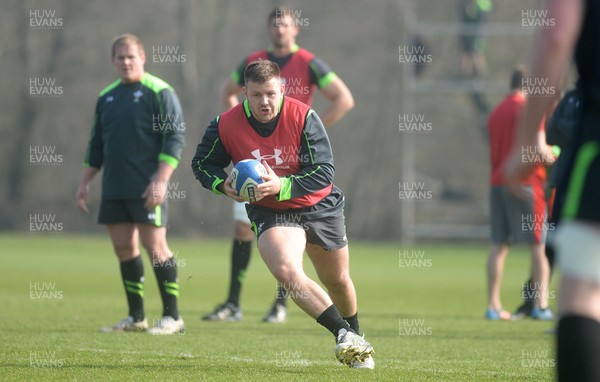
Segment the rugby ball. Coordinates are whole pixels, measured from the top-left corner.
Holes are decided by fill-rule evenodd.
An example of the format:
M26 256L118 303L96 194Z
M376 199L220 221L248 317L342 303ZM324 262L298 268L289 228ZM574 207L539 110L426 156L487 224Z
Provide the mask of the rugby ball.
M256 195L256 187L263 182L262 176L267 174L267 170L259 161L251 159L247 159L241 161L236 164L231 172L230 176L232 180L232 188L236 189L240 197L249 202L254 202L258 201Z

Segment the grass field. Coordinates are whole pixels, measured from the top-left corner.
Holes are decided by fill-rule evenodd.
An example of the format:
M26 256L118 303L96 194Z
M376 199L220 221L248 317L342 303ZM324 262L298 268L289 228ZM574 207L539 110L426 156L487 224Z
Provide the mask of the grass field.
M437 245L402 247L393 244L351 243L352 275L358 291L361 326L375 349L376 370L352 370L337 363L333 354L334 338L291 303L288 324L271 325L258 322L275 296L275 283L258 255L253 257L242 297L244 320L238 323L206 323L198 318L224 299L228 281L229 241L171 239L170 243L179 260L181 290L180 307L187 329L186 334L164 337L127 333L102 334L98 329L126 316L126 305L117 265L107 236L34 235L5 233L0 236L3 275L0 279L2 356L0 362L0 380L141 380L145 381L164 380L344 381L348 380L401 381L553 381L553 336L544 333L553 323L524 320L516 322L488 322L483 319L485 304L484 265L487 253L485 246ZM528 273L528 257L524 249L515 249L507 261L503 286L504 307L512 310L519 303L521 283ZM150 324L160 318L160 298L149 262L146 257L146 313ZM555 295L551 294L551 307L556 305ZM315 273L306 259L308 273Z

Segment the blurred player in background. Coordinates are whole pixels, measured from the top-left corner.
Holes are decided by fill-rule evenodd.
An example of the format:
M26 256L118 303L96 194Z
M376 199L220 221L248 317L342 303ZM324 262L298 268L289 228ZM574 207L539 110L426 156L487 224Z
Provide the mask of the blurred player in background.
M461 64L461 72L463 76L468 78L481 76L485 73L486 67L486 62L484 53L486 44L481 32L487 19L487 16L492 7L492 0L461 0L460 7L460 13L461 21L466 27L471 28L469 32L460 36L460 44L462 49Z
M560 319L557 330L557 368L559 381L600 381L600 272L600 61L598 54L600 47L600 0L549 0L547 4L547 17L554 21L554 27L541 29L537 36L532 65L532 75L546 80L548 86L561 87L574 53L582 98L582 115L580 125L575 131L573 153L568 160L567 192L555 241L558 265L561 275L559 298L559 313ZM536 144L535 131L549 100L542 96L529 100L521 125L519 139L506 170L507 177L513 186L530 173L531 168L520 162L518 152L520 147Z
M492 4L491 0L461 0L460 5L460 18L463 28L466 28L465 33L460 35L460 45L462 52L460 65L461 77L467 79L475 78L479 79L484 77L487 66L485 56L486 42L483 35L483 31L488 15L492 8ZM471 91L470 96L474 105L483 116L487 116L490 112L491 108L485 93L476 87Z
M549 174L547 187L548 205L548 228L546 240L545 252L548 259L550 270L550 276L552 276L555 262L555 253L553 238L560 220L560 212L564 206L565 186L564 177L568 174L567 160L572 154L572 143L575 130L580 123L582 106L580 89L576 87L567 92L557 105L546 125L546 140L548 144L553 146L553 151L558 157ZM531 278L523 284L523 304L517 308L512 318L517 319L531 315L534 305L535 288Z
M129 308L129 317L102 331L144 331L149 327L144 312L144 270L138 244L138 233L142 244L151 258L163 303L163 316L149 332L153 334L174 334L184 330L184 323L178 312L177 300L179 295L176 263L166 241L167 211L166 191L168 181L179 162L184 144L185 127L180 103L173 89L164 81L144 71L145 53L141 40L134 35L124 34L115 39L112 46L112 62L121 78L101 91L96 105L94 123L85 159L85 167L76 196L78 207L88 213L87 202L90 183L102 168L102 195L98 223L106 225L119 263ZM168 126L155 121L171 121Z
M535 286L536 297L531 314L533 318L547 320L554 318L547 305L548 295L549 266L544 251L546 212L547 205L544 190L546 175L545 165L539 164L528 178L521 182L521 193L525 195L525 201L509 193L503 173L505 162L515 140L518 119L527 101L522 91L525 74L522 68L518 68L513 72L510 83L511 91L490 115L488 123L490 146L490 154L492 167L490 200L491 204L491 240L490 253L487 264L488 286L488 306L484 317L491 320L510 320L510 313L502 309L500 297L500 289L505 260L511 243L526 243L530 245L533 282ZM537 132L536 138L545 151L549 150L545 143L545 133L542 125ZM522 155L536 157L546 152L524 151Z
M231 162L235 164L257 151L265 155L262 161L269 174L263 177L264 182L257 187L257 201L246 205L247 212L256 236L260 254L272 274L301 309L334 334L336 341L336 356L340 362L354 368L373 368L372 347L359 333L356 292L349 272L349 253L343 214L344 196L341 190L333 185L334 172L333 155L328 137L320 118L306 104L284 95L285 85L281 82L278 64L267 60L259 60L249 64L244 72L246 100L214 119L208 127L192 161L192 168L196 177L204 187L220 195L224 194L239 202L243 201L231 186L231 179L224 170ZM304 273L303 256L305 249L326 291ZM270 154L287 148L298 154L279 157Z
M224 112L239 103L238 96L242 91L244 84L243 70L251 62L259 58L268 59L278 64L281 69L281 77L286 86L286 96L297 99L310 106L315 88L319 89L325 98L329 101L329 105L321 115L324 126L331 126L342 118L354 105L353 97L344 82L321 60L312 53L298 46L295 41L299 31L298 22L289 8L276 8L268 15L268 31L272 46L268 50L258 51L245 58L224 84L221 94ZM229 293L225 303L218 305L213 312L204 316L203 320L220 321L239 321L242 317L239 299L247 268L249 263L254 235L251 229L244 203L234 203L234 237L232 245ZM280 286L277 291L276 300L263 319L264 322L276 323L285 322L287 315L285 290ZM246 159L262 159L255 156Z

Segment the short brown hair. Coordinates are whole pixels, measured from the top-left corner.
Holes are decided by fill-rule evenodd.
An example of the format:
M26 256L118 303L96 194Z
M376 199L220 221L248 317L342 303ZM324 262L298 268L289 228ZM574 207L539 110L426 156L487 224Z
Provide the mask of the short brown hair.
M269 60L261 59L254 61L247 65L244 71L244 83L246 84L250 81L258 83L262 83L266 82L275 77L278 78L280 77L280 70L278 64Z
M116 52L117 46L131 42L138 46L139 54L145 56L145 52L143 44L140 38L134 35L129 33L125 33L118 36L114 38L111 48L111 58L114 59Z
M525 79L526 73L525 69L522 65L518 65L520 66L515 67L511 76L510 85L510 87L511 91L516 90L522 88L523 82L524 77Z

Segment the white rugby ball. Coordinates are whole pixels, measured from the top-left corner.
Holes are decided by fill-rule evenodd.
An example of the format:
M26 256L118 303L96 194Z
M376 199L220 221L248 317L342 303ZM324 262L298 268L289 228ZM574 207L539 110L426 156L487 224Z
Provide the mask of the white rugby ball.
M232 179L232 187L236 189L240 197L249 202L255 202L259 200L256 196L256 187L263 182L262 176L267 174L267 170L259 161L251 159L246 159L237 163L232 170L230 176Z

